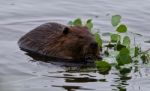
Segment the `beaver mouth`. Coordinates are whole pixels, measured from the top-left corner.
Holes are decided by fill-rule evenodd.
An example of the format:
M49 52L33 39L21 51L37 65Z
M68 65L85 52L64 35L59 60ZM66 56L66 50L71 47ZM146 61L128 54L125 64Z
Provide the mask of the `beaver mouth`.
M89 55L85 55L84 59L85 57L85 60L102 60L102 57L99 55L93 55L87 54Z
M102 60L102 57L100 56L99 47L98 49L98 44L94 42L95 43L91 43L88 45L83 47L83 51L84 59L87 60L98 60L96 59Z

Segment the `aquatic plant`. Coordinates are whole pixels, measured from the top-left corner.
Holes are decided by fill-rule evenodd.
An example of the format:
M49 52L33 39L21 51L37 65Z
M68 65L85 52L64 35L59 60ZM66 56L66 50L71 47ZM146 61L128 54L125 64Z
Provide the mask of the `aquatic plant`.
M125 24L121 23L121 16L119 15L113 15L111 19L111 23L112 25L115 29L115 33L108 33L110 40L109 39L108 43L103 43L103 41L99 33L100 32L94 32L92 19L89 19L85 22L84 22L79 18L78 18L74 20L69 22L69 25L74 26L76 25L81 26L86 26L90 31L92 33L95 35L96 42L97 42L99 47L102 48L103 52L104 55L109 58L111 57L115 58L115 62L110 64L106 59L102 60L96 60L95 65L96 63L96 66L99 71L99 73L103 74L107 74L110 70L111 68L111 64L115 64L115 67L122 73L126 73L126 71L130 72L131 70L131 65L130 67L126 67L125 65L130 64L134 64L136 62L142 61L144 63L148 63L150 59L150 49L143 51L141 50L141 46L135 44L135 39L133 39L134 41L132 41L132 40L128 34L129 34L127 26ZM134 35L139 35L141 34L130 32L131 33ZM112 55L113 53L113 57ZM133 44L135 45L132 45Z

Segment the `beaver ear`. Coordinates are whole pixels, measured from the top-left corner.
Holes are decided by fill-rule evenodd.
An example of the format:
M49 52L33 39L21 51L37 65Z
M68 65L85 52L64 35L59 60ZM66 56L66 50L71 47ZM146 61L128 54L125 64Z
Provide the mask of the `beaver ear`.
M69 28L67 27L65 27L63 31L63 34L68 34L69 32Z

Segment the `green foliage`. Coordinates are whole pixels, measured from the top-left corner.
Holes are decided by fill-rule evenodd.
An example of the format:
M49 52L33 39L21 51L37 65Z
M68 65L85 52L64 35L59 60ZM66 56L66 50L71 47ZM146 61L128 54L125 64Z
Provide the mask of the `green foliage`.
M120 37L121 39L120 35L116 34L111 34L111 42L116 42L120 41Z
M102 48L102 40L99 34L97 33L95 33L95 37L96 41L97 42L99 47Z
M130 47L130 42L131 44L130 38L127 36L126 35L123 39L123 45L127 46L125 47Z
M91 30L93 27L92 19L88 19L85 25L87 28Z
M118 55L116 58L117 62L119 66L131 63L131 56L129 55Z
M120 27L117 27L116 31L120 33L124 33L127 32L127 28L126 25L122 24L120 25L118 26Z
M120 23L121 17L120 15L113 15L111 19L111 24L114 26L116 26Z
M134 57L137 57L140 53L140 48L136 46L134 52Z
M81 19L79 18L76 19L72 21L68 21L70 22L68 24L72 26L85 26L90 30L91 34L93 32L91 31L93 27L92 19L89 19L85 22L87 23L83 23ZM99 34L98 33L97 31L94 35L96 40L96 42L97 42L99 47L102 48L102 40Z
M122 48L117 57L116 58L118 65L123 65L131 63L131 59L132 60L128 49L126 48Z
M129 49L125 48L122 48L119 53L121 55L130 55L130 53Z
M98 44L99 47L104 49L103 54L107 57L111 57L112 54L110 53L115 53L115 56L114 54L113 59L114 57L116 62L114 63L118 71L122 74L130 73L132 69L130 68L122 68L122 66L126 66L126 64L134 63L135 65L141 59L143 63L148 63L150 59L150 52L149 54L150 49L144 52L141 51L141 47L136 45L130 45L133 44L130 38L127 34L128 34L127 27L126 25L121 23L121 16L119 15L113 15L111 21L112 24L116 31L115 32L117 33L104 33L101 35L106 36L110 36L110 40L106 43L103 43L103 41L101 37L98 32L94 33L95 39ZM89 29L92 34L93 31L93 26L92 19L88 19L84 24L80 18L78 18L73 21L70 21L68 24L72 26L85 26ZM104 61L98 61L98 59L95 63L98 70L100 74L108 74L111 68L111 66L108 62ZM131 33L134 35L142 36L141 34L130 32ZM150 42L148 41L144 41L148 43ZM105 44L105 46L102 45ZM117 65L116 63L117 61Z
M143 54L142 54L141 58L143 62L144 63L148 63L150 60L150 54L148 52L147 54L145 53Z
M131 72L132 68L123 68L119 69L120 74L125 75Z
M79 18L76 19L72 21L69 21L68 24L72 26L85 26L90 30L92 30L93 26L92 19L88 19L85 23L83 22L81 22L83 21Z
M118 43L114 49L118 51L119 51L123 48L125 48L127 47L123 45Z
M73 25L80 26L82 26L82 22L80 18L77 18L77 19L73 21Z
M108 62L104 61L97 61L95 62L99 72L101 72L99 73L106 75L104 74L109 74L107 73L111 70L111 66Z

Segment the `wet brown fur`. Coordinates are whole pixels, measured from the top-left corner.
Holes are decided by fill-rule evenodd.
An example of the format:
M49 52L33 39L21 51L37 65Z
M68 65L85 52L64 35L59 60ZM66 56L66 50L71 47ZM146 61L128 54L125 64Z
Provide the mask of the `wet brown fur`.
M68 59L77 59L84 58L87 56L91 56L89 57L95 58L99 56L99 49L98 47L94 48L89 47L91 43L96 43L94 37L88 30L86 27L76 26L66 26L61 24L55 23L46 23L34 29L28 33L23 36L18 42L20 48L23 49L31 51L42 55L59 58ZM66 29L67 27L68 31L64 32L65 27Z

